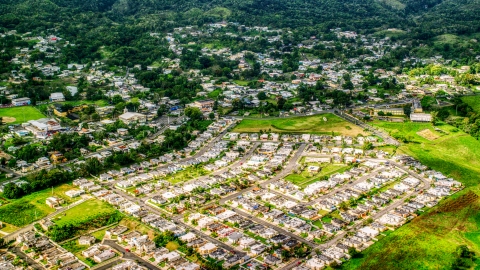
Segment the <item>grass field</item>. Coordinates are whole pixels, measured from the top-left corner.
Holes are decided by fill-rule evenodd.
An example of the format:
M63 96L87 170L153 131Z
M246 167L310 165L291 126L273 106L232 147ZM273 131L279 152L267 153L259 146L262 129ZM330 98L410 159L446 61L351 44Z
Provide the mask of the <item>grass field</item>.
M241 80L234 80L235 83L241 86L247 86L249 83L249 81Z
M69 101L61 102L59 103L65 104L69 104L73 106L85 105L89 105L91 104L96 105L101 107L109 105L107 101L103 100L92 101L86 100L80 100L78 101Z
M112 213L117 210L109 204L100 200L92 199L93 200L88 200L70 209L55 217L54 222L60 226L70 224L74 222L78 222L84 220L93 214L98 214L103 213L108 214Z
M381 128L392 134L400 134L409 137L410 143L401 146L396 152L406 153L419 159L423 164L440 171L462 182L467 186L474 186L480 184L480 142L469 135L449 125L442 125L437 127L449 134L442 134L434 130L432 124L428 123L404 123L374 122L373 125ZM438 139L431 141L420 136L416 133L426 129L430 129L431 131L441 135Z
M356 136L360 134L364 134L363 130L359 127L347 122L340 118L332 114L322 114L320 115L286 118L280 118L261 120L244 119L235 127L234 132L259 132L260 130L268 132L285 133L303 133L326 134L332 134L330 133L341 134L351 136ZM325 117L327 121L323 121Z
M480 112L480 96L465 96L461 99L466 103L471 107L472 107L474 111L479 112Z
M7 204L0 207L0 220L18 227L24 226L34 221L42 218L55 211L55 209L51 208L46 205L46 198L52 196L52 189L47 189L42 191L36 192L16 200L12 200ZM65 192L73 188L71 185L66 184L53 188L53 195L62 198L67 202L72 202L66 195L65 197Z
M164 177L164 180L168 181L173 184L180 183L178 182L183 182L197 178L201 176L207 175L212 173L202 168L204 167L197 168L190 166L183 170L176 173L171 174Z
M155 231L147 226L132 218L127 216L120 221L119 225L121 225L127 227L130 231L135 230L143 234L146 234L150 237L148 238L153 240L153 239L156 235Z
M12 224L3 223L3 227L0 229L2 232L9 233L13 232L19 229L18 228L18 227L11 225Z
M339 172L343 172L349 168L350 167L344 164L327 164L322 167L321 171L317 174L312 175L307 171L306 170L298 174L291 174L285 177L285 179L300 187L304 188L308 185L320 180L323 176L328 176L335 173Z
M7 117L11 118L12 122L3 120L7 122L14 124L18 124L29 121L30 120L35 120L46 117L43 114L35 108L31 106L24 106L20 107L2 108L0 110L0 117Z
M480 257L480 200L477 194L480 194L480 142L462 132L452 132L455 128L447 125L439 126L450 133L430 142L415 133L426 128L434 128L429 124L420 124L409 123L401 124L376 122L373 124L390 132L399 132L403 134L412 136L410 143L401 146L397 151L411 155L430 167L452 177L465 184L467 188L443 201L436 207L427 211L419 217L385 237L363 252L362 257L351 260L343 265L342 269L449 269L455 257L453 253L459 245L466 245Z

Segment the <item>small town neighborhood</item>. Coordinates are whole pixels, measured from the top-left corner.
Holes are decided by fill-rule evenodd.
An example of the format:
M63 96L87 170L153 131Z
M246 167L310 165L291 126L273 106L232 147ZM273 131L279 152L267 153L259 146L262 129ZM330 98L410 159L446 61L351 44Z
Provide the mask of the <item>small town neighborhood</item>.
M200 269L200 265L191 261L191 252L223 262L222 268L239 267L249 269L253 267L280 269L294 264L294 269L319 269L348 260L354 250L361 252L391 230L395 230L426 209L434 206L442 199L462 189L462 184L428 168L409 156L395 155L380 150L365 150L364 145L379 140L372 136L353 137L303 134L289 135L230 132L237 122L226 119L213 122L207 129L216 131L202 134L188 145L190 157L166 155L116 170L72 181L73 188L64 192L61 197L48 197L44 203L60 211L70 211L92 200L103 201L150 230L148 234L120 225L108 225L100 239L89 234L81 235L65 242L75 242L82 250L74 254L62 246L48 238L49 229L56 225L58 214L41 220L30 230L13 233L4 237L14 237L20 252L43 267L49 269L75 269L100 268L106 265L116 269ZM313 181L296 184L288 177L292 175L317 175L330 166L341 168ZM154 235L175 237L182 248L158 247ZM205 173L188 181L177 182L169 180L193 167ZM70 206L63 201L64 196L77 200ZM100 161L105 154L97 154Z
M466 82L480 79L470 66L454 64L441 56L422 58L406 55L401 61L419 68L373 68L390 51L406 47L397 39L333 28L323 38L312 36L297 45L287 44L292 31L259 26L250 27L233 22L221 21L204 25L179 27L168 33L149 32L148 38L168 48L168 56L150 65L137 64L115 65L102 61L61 63L62 52L76 46L53 30L42 36L12 30L0 34L0 40L14 40L23 45L12 48L15 56L8 61L16 68L0 80L0 235L9 248L0 252L0 269L46 269L57 270L112 269L116 270L157 269L197 270L204 269L275 269L316 270L340 266L467 186L456 177L463 174L443 174L411 156L410 152L397 150L402 143L429 143L452 134L467 135L471 129L461 130L458 101L458 96L474 97L479 88ZM242 49L204 42L211 39L240 40L246 44ZM405 124L391 133L381 125ZM437 124L442 120L453 126L448 131ZM327 55L308 53L315 50L329 51ZM262 50L254 49L261 42Z

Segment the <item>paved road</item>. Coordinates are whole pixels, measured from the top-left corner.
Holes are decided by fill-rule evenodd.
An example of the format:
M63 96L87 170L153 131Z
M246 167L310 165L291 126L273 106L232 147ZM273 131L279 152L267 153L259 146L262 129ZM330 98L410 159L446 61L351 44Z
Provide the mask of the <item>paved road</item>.
M250 214L247 213L233 207L232 211L246 218L264 226L275 230L279 233L285 235L286 235L310 246L314 249L317 245L315 243L308 241L301 237L282 228L274 225L261 219L255 217Z
M294 155L287 162L287 164L281 172L272 178L268 180L261 183L260 186L265 188L266 187L267 187L269 183L280 180L286 176L291 173L292 170L296 168L298 160L302 157L303 152L307 145L302 143L296 151ZM249 187L251 188L244 189L238 192L225 197L221 199L220 200L220 204L224 204L228 201L238 197L239 196L246 192L251 191L251 190L256 187Z
M311 201L306 203L306 205L312 205L322 200L324 200L332 196L337 193L345 190L351 188L357 184L375 176L385 170L385 168L381 168L373 171L361 177L355 181L351 183L342 185L342 186L335 188L331 190L326 194L319 197Z
M389 161L399 169L420 180L421 180L423 185L417 189L417 191L405 193L403 196L379 211L370 217L375 220L379 218L405 203L405 199L412 196L416 196L420 194L423 190L428 188L430 184L426 179L419 175L415 173L405 169L402 165L395 162ZM343 238L348 231L342 231L337 234L334 238L323 244L318 246L321 250L329 247L333 245ZM361 220L358 220L355 225L349 228L350 231L354 230L363 225L362 224Z
M104 265L99 266L97 265L91 268L91 269L100 270L107 270L118 264L122 261L121 258L117 257L116 259Z
M211 242L224 249L230 252L233 252L237 254L239 254L243 257L247 254L238 250L218 240L195 228L191 225L183 222L182 219L177 219L176 221L177 225L179 222L184 228L188 228L191 232L193 232L198 235L202 237L200 238L207 239Z
M402 197L398 199L394 202L373 215L374 216L370 216L375 220L388 213L401 205L405 203L404 200L406 198L420 194L423 190L428 188L430 184L428 180L417 174L416 173L406 169L403 165L397 163L390 160L383 160L388 161L394 165L398 168L404 171L410 175L422 181L422 186L417 190L419 191L405 193ZM344 236L349 232L345 231L341 231L341 232L337 234L334 238L325 243L318 246L319 249L325 249L335 244L339 241L344 238ZM289 270L293 268L298 265L298 263L303 259L298 259L293 262L281 268L281 270ZM359 227L363 225L362 220L358 220L355 225L349 228L349 231L353 231Z
M126 259L134 260L135 261L141 266L147 267L149 269L160 269L160 267L158 267L143 259L135 254L131 252L127 252L124 248L117 244L117 242L113 240L104 240L103 243L104 244L109 246L116 250L117 250L122 253L123 258Z

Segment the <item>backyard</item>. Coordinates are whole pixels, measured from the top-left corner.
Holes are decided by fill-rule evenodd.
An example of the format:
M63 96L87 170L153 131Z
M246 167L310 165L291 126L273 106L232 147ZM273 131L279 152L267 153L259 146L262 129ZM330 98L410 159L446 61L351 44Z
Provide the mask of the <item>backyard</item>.
M235 127L234 132L259 132L292 133L333 134L341 134L349 136L356 136L362 134L364 134L363 129L340 118L332 114L322 114L318 115L286 118L263 119L244 119Z

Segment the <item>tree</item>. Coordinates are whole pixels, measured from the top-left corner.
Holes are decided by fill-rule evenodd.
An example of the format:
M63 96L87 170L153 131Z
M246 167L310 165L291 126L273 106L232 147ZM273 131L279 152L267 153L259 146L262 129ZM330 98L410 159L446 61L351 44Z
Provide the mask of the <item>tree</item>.
M456 248L456 250L454 254L456 258L451 267L451 269L459 270L462 269L471 269L474 264L475 257L475 253L474 252L469 250L469 248L465 245L461 245Z
M278 110L282 110L284 108L286 101L287 100L282 97L281 97L279 98L278 98L277 102L277 106Z
M99 119L101 119L99 114L98 113L94 113L93 115L92 113L92 120L96 122L101 120Z
M351 90L354 89L354 85L349 79L348 81L344 81L346 82L342 85L343 88Z
M344 211L348 210L349 205L348 202L344 201L339 204L339 208Z
M348 250L348 254L353 258L359 258L361 255L362 254L355 249L357 248L351 247Z
M380 111L376 114L378 114L378 116L385 116L385 113L382 111Z
M363 150L372 150L373 148L373 144L370 142L366 142L363 146Z
M184 110L185 115L191 119L193 121L197 120L201 120L203 119L203 115L199 108L193 107L189 107Z
M215 114L212 112L209 113L209 118L210 120L214 120L215 118Z
M403 107L404 114L407 116L410 116L411 112L412 112L411 107L412 106L406 105Z
M123 97L119 95L115 95L114 97L113 95L112 102L114 105L115 105L119 103L124 102L123 98L121 98Z
M3 195L8 199L13 199L20 198L23 194L23 190L14 183L7 183L4 188Z
M94 158L89 158L86 162L85 164L85 168L88 173L95 175L99 173L103 170L103 166L98 159Z
M261 91L257 94L257 98L260 100L266 100L267 98L267 96L265 92Z
M160 105L157 111L157 116L160 117L164 115L164 114L168 112L168 108L165 104L161 104L163 105Z

